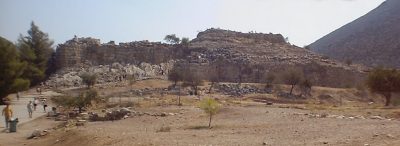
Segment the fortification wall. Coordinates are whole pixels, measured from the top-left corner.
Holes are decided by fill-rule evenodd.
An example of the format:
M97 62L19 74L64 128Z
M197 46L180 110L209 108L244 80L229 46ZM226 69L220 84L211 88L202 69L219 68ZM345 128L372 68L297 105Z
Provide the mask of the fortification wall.
M127 64L140 64L141 62L145 62L153 64L159 64L174 59L178 59L184 57L184 50L178 45L173 45L144 41L125 43L121 43L117 45L112 42L104 44L100 44L100 40L91 38L75 38L70 40L65 43L58 46L56 51L57 63L57 67L60 68L79 66L84 64L95 65L105 65L114 63Z

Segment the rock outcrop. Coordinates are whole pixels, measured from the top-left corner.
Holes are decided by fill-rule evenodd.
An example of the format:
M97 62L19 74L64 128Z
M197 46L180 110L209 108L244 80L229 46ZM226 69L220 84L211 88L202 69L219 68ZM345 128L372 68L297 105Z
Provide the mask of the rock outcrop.
M388 0L367 14L327 35L320 39L310 45L310 48L314 51L338 60L360 63L369 66L376 67L374 66L400 67L400 24L400 0Z

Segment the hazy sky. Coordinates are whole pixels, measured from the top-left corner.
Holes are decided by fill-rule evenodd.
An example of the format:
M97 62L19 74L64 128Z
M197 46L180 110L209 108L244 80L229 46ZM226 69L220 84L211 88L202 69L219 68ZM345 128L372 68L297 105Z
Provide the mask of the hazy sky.
M117 42L126 42L138 40L161 41L166 34L176 34L181 37L194 38L198 32L213 27L245 32L254 31L268 33L280 33L289 38L290 42L300 46L311 43L330 32L363 15L380 5L384 0L0 0L0 36L15 42L20 34L26 35L32 20L57 43L62 43L76 35L80 37L94 37L106 42L113 40Z

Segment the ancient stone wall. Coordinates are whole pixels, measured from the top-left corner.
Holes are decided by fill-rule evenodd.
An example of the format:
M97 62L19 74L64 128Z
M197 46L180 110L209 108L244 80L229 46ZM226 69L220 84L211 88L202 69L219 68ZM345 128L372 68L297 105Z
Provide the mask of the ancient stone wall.
M105 65L114 63L127 64L139 64L142 62L146 62L152 64L158 64L167 62L170 60L182 58L184 57L184 49L178 45L170 45L166 44L143 41L126 43L121 43L118 45L111 43L104 44L100 44L100 40L91 38L75 38L70 40L65 43L58 46L56 51L57 61L57 67L60 68L71 67L76 66L80 66L84 64L95 65Z

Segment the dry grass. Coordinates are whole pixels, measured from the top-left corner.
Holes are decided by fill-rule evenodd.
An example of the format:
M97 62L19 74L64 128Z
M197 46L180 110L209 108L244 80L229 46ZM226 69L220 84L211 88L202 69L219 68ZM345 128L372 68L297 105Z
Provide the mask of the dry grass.
M168 126L162 126L155 132L170 132L171 130L172 129Z

